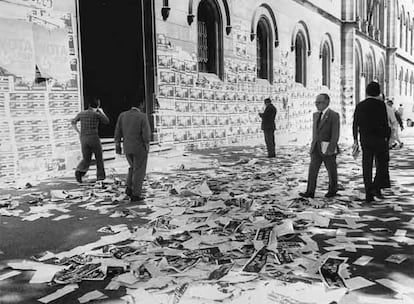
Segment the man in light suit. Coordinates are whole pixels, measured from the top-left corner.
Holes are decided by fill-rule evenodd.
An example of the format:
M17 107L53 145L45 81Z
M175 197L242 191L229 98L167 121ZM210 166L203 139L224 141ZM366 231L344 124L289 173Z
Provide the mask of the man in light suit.
M131 201L140 201L144 199L142 195L142 187L146 172L147 160L148 156L151 133L149 122L146 114L136 107L131 107L130 110L122 112L118 118L116 126L114 139L116 147L116 154L122 154L121 139L123 140L123 146L126 157L129 164L129 169L127 179L127 183L126 194L131 197Z
M337 195L337 171L336 156L338 153L338 144L340 129L340 118L338 113L329 108L330 99L328 94L319 94L316 98L315 104L318 111L313 116L313 134L310 152L311 158L308 175L307 190L303 193L299 193L300 196L310 198L314 198L317 181L317 178L320 167L323 161L328 172L329 180L329 187L328 191L325 195L325 197L330 198Z

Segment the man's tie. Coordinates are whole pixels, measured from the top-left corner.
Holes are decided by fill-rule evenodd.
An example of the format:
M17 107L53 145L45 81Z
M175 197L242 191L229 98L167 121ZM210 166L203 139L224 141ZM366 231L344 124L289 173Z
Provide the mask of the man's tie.
M318 129L321 121L321 120L323 112L320 112L317 120L317 127Z

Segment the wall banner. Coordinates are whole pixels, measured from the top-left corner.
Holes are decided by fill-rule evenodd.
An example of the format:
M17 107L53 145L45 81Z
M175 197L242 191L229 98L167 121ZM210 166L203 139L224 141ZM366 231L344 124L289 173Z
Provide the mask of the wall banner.
M25 81L30 82L34 81L35 75L35 66L34 45L33 40L32 25L24 21L10 19L0 18L0 67L8 72L8 73L13 74L18 77L22 77Z
M53 3L53 9L56 11L66 12L74 14L76 11L75 0L54 0Z
M61 82L65 82L71 79L70 60L69 55L68 32L64 29L58 29L50 30L38 25L33 24L33 34L36 64L38 67L42 77L55 79Z

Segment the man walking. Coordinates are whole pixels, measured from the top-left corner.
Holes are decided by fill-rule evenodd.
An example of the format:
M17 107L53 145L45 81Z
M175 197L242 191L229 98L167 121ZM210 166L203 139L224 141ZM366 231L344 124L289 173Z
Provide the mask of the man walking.
M392 100L387 100L386 102L386 106L389 124L389 125L391 129L391 134L389 142L389 149L393 149L399 145L401 149L403 147L403 143L400 139L399 134L399 128L401 128L401 132L404 129L401 117L398 111L394 109Z
M275 156L275 140L274 136L275 126L275 118L277 111L272 103L270 98L264 99L265 109L263 113L259 113L259 115L262 119L261 127L264 133L265 141L267 149L268 157L273 159Z
M109 119L100 107L100 101L95 97L89 97L88 103L89 105L88 109L80 112L71 122L72 126L80 136L82 155L83 158L76 168L75 175L76 180L80 183L82 183L82 178L88 170L91 162L92 154L96 155L95 156L97 171L97 180L105 180L105 174L101 142L98 133L98 127L100 123L109 124ZM77 124L80 120L81 130L78 129Z
M337 184L337 172L336 155L339 153L338 144L340 129L340 118L338 113L329 108L330 98L328 94L319 94L316 98L315 104L318 111L313 116L313 133L310 151L311 160L309 167L307 186L306 192L298 194L303 197L314 198L318 174L320 167L323 161L328 172L329 182L328 192L324 196L328 198L335 197L337 194L338 189Z
M388 125L388 120L386 106L381 97L380 85L376 82L370 82L366 88L366 92L367 98L359 103L355 108L353 124L354 150L359 148L358 139L359 132L362 151L362 162L363 176L365 191L365 202L373 202L375 196L381 198L383 197L380 189L386 187L387 179L388 145L388 140L390 136L391 129ZM374 180L372 182L372 172L374 158L376 161L376 172Z
M122 112L118 118L115 131L115 136L116 154L122 154L121 142L121 138L123 142L124 153L129 164L129 169L127 179L127 183L126 194L131 197L131 201L140 201L144 199L142 195L142 187L146 172L147 160L148 156L151 133L149 122L146 114L142 113L140 109L136 107L132 107L130 110Z

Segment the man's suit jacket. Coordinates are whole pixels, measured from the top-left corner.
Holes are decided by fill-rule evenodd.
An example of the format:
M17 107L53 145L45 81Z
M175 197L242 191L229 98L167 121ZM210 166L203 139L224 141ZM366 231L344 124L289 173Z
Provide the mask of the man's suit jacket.
M262 130L275 130L275 118L277 111L273 104L272 105L271 103L267 105L265 110L264 111L260 116L261 116L262 120L261 126Z
M370 97L357 104L354 114L353 127L353 135L355 140L357 139L358 135L357 136L358 130L362 141L366 139L375 139L384 141L384 139L389 138L390 134L390 129L388 125L388 119L386 107L385 103L381 100L374 98Z
M115 144L119 145L123 138L123 146L125 154L137 154L142 153L143 149L147 152L145 147L149 144L151 136L151 132L149 122L146 114L142 112L135 108L128 110L129 111L122 112L118 118L115 130L115 137L114 135Z
M315 151L316 147L320 148L321 142L329 142L326 154L336 154L339 152L338 143L340 131L340 118L338 113L330 109L328 109L323 116L318 127L317 122L319 116L319 112L314 113L313 118L313 133L311 147L310 152L312 153Z

